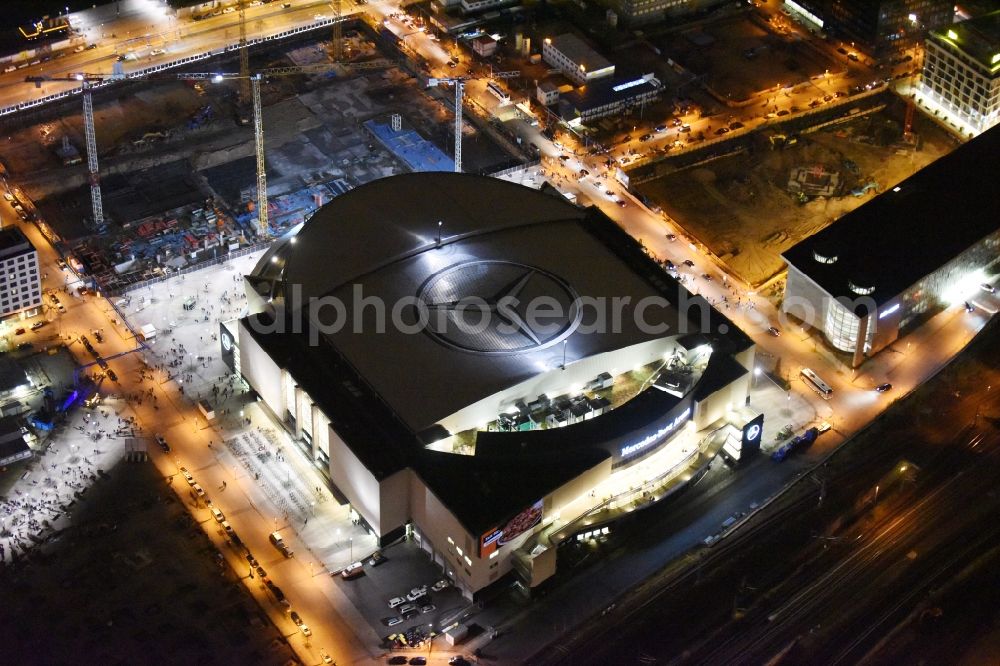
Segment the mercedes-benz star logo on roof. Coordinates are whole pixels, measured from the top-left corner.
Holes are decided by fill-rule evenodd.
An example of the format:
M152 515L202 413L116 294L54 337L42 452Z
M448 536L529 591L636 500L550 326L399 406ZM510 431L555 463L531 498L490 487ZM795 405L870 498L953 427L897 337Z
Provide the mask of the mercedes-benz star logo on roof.
M505 354L522 353L546 348L566 339L580 324L581 314L576 292L562 279L543 269L509 261L483 260L458 264L432 275L420 289L418 297L426 308L428 320L425 330L442 344L466 351L488 354Z

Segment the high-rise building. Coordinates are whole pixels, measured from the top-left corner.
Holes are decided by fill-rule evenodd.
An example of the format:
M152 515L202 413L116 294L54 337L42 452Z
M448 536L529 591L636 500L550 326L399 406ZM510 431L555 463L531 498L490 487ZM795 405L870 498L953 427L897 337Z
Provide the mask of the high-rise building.
M32 310L41 305L41 283L36 250L21 230L15 227L0 230L0 318Z
M935 112L963 134L974 135L986 130L1000 122L1000 10L931 32L926 43L923 73L918 94L922 105Z
M785 7L808 23L814 24L831 36L841 40L853 43L855 47L877 58L915 46L924 38L928 30L933 30L951 23L954 17L954 3L950 0L785 0Z

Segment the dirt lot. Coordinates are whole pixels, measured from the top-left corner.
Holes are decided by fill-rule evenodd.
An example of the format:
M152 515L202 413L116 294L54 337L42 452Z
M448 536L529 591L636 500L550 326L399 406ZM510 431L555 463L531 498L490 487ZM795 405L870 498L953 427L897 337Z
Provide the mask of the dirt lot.
M7 654L20 663L55 664L140 664L144 663L233 664L285 664L294 655L231 572L215 565L213 547L150 463L121 463L98 480L75 505L71 526L41 554L0 569L0 585L6 591L0 609L0 639Z
M665 212L725 262L732 271L751 284L760 284L784 268L780 253L876 195L870 192L856 198L849 191L858 185L874 180L882 192L954 148L953 141L929 121L915 123L915 130L921 137L920 151L899 155L891 143L900 133L899 115L889 109L873 116L803 136L794 147L774 150L761 134L750 151L679 171L636 188L661 206ZM819 167L839 174L842 181L838 196L814 198L802 205L786 188L793 167ZM846 160L857 164L858 175L849 171Z
M707 24L699 28L659 39L657 43L664 53L698 76L704 76L705 84L723 99L736 102L747 99L757 92L779 85L793 85L828 71L840 71L841 67L818 51L799 41L789 41L746 16L739 16Z

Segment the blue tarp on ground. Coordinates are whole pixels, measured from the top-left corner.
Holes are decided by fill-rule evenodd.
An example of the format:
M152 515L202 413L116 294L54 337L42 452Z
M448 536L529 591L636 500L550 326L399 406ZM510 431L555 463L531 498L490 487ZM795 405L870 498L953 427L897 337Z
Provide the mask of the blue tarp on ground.
M393 131L391 125L380 123L374 120L367 120L364 125L388 150L405 162L412 171L419 172L441 171L448 172L454 172L454 161L433 144L422 137L414 130Z

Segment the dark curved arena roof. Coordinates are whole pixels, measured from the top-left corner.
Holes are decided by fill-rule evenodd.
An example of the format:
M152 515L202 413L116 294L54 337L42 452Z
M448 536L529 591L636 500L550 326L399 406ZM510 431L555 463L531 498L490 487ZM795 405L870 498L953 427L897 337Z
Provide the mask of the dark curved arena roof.
M670 333L644 331L627 315L619 329L609 333L576 331L579 321L570 307L576 296L610 300L627 294L634 301L659 292L633 271L583 224L592 213L554 195L490 177L438 172L400 175L363 185L322 206L294 238L262 259L255 274L281 271L274 293L283 294L293 310L292 293L300 289L301 299L332 297L344 304L349 325L322 335L356 369L411 430L418 433L474 403L559 366L565 349L567 363L672 334L679 329L680 316L674 307L648 308L647 322L666 324ZM503 334L491 329L467 335L444 318L444 332L432 322L419 334L402 331L389 323L394 304L419 298L433 315L469 295L491 301L499 293L515 293L524 303L541 296L565 306L566 320L553 325L556 330L539 336L522 326ZM386 325L380 326L374 306L361 306L376 299L385 303ZM339 315L330 307L318 319L332 325ZM440 221L441 244L436 241Z

